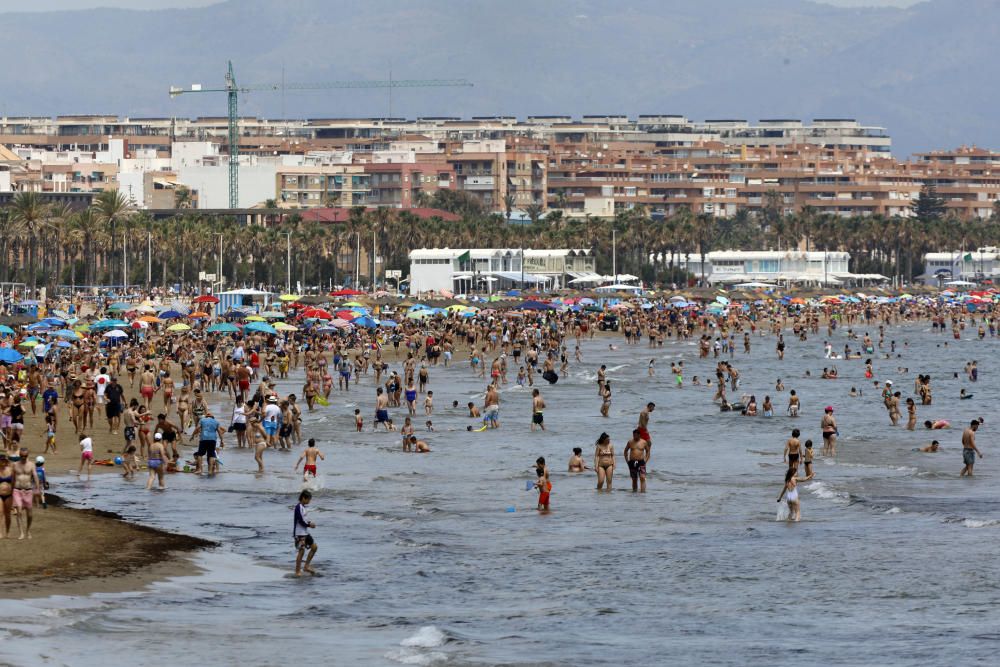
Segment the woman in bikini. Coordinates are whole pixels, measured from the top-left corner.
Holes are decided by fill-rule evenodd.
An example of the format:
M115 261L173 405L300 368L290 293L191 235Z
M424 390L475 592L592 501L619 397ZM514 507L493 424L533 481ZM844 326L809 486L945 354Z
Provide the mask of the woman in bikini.
M182 430L186 429L191 408L191 399L189 387L186 385L182 387L177 400L177 409L179 426Z
M84 430L89 426L92 430L94 426L94 412L96 404L96 389L93 383L88 383L84 388L83 426Z
M74 380L71 389L70 399L71 419L74 425L75 433L79 434L84 428L84 416L85 392L79 380Z
M607 433L602 433L596 443L595 450L594 468L597 473L597 489L600 491L605 484L608 491L611 491L614 470L615 466L615 453L609 437Z

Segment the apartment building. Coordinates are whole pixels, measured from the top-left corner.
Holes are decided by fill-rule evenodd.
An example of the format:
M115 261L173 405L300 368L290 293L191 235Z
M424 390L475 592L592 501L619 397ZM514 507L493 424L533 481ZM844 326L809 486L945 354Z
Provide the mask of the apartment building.
M458 176L447 161L439 160L426 162L363 163L292 166L279 167L276 174L276 199L280 207L308 208L333 206L346 207L361 206L407 208L422 206L440 189L456 189Z

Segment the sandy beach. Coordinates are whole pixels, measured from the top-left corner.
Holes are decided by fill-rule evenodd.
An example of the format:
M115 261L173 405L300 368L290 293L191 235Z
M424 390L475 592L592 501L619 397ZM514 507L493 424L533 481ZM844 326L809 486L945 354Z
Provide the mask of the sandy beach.
M32 540L0 539L0 560L4 562L6 575L5 596L18 598L41 597L52 595L81 595L138 590L153 582L169 576L194 574L190 552L213 545L209 540L174 534L122 521L116 514L97 510L65 508L59 496L49 496L49 509L35 508Z

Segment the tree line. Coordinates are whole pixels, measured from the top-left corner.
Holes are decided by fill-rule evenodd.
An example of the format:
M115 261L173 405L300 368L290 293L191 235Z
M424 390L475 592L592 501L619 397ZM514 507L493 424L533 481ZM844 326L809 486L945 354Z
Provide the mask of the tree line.
M611 273L613 244L619 273L634 273L649 283L682 283L691 275L680 268L690 255L725 249L848 251L856 273L880 273L907 281L921 271L922 255L928 251L963 250L1000 245L1000 204L989 218L961 220L949 214L942 199L928 186L913 203L913 215L840 217L805 208L786 215L779 193L768 193L760 211L741 210L729 218L682 209L671 215L655 215L642 206L619 210L613 219L566 215L560 208L545 213L537 204L526 207L526 221L512 223L513 199L504 200L502 212L490 212L468 192L442 191L418 203L458 214L458 221L422 218L405 209L353 207L343 224L307 222L296 209L277 212L272 199L265 203L267 225L241 225L231 216L207 215L191 208L159 221L132 207L119 191L100 192L89 207L79 210L63 205L48 205L38 193L20 192L0 212L0 279L32 286L127 284L154 287L197 283L199 271L214 272L221 238L223 274L229 285L281 286L289 269L291 283L316 288L347 284L353 280L358 242L368 258L374 242L379 277L387 268L408 272L408 251L418 247L485 248L578 248L596 251L598 272ZM371 281L370 259L359 266L363 282ZM291 266L287 266L286 249L291 250Z

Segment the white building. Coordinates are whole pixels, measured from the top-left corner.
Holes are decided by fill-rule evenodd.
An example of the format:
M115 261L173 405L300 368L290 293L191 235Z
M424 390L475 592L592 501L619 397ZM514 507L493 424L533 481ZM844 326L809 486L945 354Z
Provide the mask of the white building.
M994 278L1000 274L1000 248L994 247L985 247L973 250L927 253L924 257L924 272L921 277L927 284L935 284L939 282L959 279L964 280L981 280L985 278Z
M846 252L793 251L740 251L729 250L707 252L704 263L699 253L681 254L672 258L675 265L701 280L703 273L706 281L713 284L733 284L749 282L772 282L832 285L852 281L882 281L888 278L875 274L854 274L849 271L850 254Z
M453 293L490 292L517 287L557 288L572 279L594 274L595 258L591 250L583 249L525 249L522 255L521 249L429 249L423 248L410 251L410 294L448 291Z

